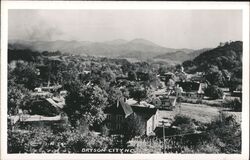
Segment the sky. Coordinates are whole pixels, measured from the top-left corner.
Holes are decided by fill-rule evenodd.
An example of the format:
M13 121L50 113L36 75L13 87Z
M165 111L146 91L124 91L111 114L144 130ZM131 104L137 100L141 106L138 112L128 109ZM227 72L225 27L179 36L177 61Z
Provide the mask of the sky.
M242 12L239 10L39 10L9 10L8 25L8 35L9 39L31 40L43 40L47 41L54 40L67 40L90 41L100 42L118 39L132 40L138 38L146 39L164 47L175 48L186 48L195 49L215 47L221 42L229 41L242 40Z

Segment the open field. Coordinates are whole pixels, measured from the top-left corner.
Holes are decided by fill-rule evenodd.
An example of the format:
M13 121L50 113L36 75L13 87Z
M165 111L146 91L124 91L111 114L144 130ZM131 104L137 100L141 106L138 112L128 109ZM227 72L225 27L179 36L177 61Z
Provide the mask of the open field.
M227 115L232 115L235 117L236 121L240 123L241 121L241 112L236 112L226 111L226 109L225 108L215 107L203 104L198 104L182 103L181 106L180 110L179 107L176 107L176 113L180 113L181 114L186 115L198 121L205 123L209 123L214 120L215 120L218 115L219 115L220 111L221 111Z
M183 103L182 102L181 107L179 112L184 115L186 115L198 121L205 123L209 123L216 118L219 114L220 108L210 106L202 104L197 104ZM178 109L178 108L179 107L175 108Z

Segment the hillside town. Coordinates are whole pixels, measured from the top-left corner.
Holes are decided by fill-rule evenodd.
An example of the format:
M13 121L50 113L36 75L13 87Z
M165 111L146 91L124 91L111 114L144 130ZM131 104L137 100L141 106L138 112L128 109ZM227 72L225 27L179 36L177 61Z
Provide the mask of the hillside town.
M59 52L46 52L40 53L27 50L9 50L8 112L9 146L9 152L55 152L81 152L81 148L87 148L88 139L82 139L78 136L84 133L87 138L95 138L102 143L102 147L91 141L93 148L132 148L133 152L140 153L147 152L147 144L153 148L150 152L159 153L177 153L198 152L209 152L201 145L206 142L216 148L219 153L224 151L211 141L208 132L217 136L213 129L217 123L227 123L230 127L232 123L241 124L241 117L242 85L239 79L238 70L224 69L213 66L209 66L208 70L190 72L192 66L187 66L187 62L173 66L163 65L157 62L130 62L124 59L117 59L68 55L64 55ZM24 139L32 134L38 135L51 129L52 137L41 136L42 140L35 140L36 136ZM239 42L232 42L225 45L218 46L215 50L226 50L228 46L238 45ZM77 139L69 140L62 140L69 136ZM221 117L218 122L214 122L217 117ZM227 141L220 140L226 146ZM42 128L46 130L36 132ZM226 152L239 152L235 150ZM227 122L222 122L223 117ZM185 72L187 67L189 73ZM240 147L238 143L235 148ZM16 136L23 139L16 139ZM26 53L26 57L21 55ZM25 148L26 144L30 147ZM212 52L212 50L203 53Z

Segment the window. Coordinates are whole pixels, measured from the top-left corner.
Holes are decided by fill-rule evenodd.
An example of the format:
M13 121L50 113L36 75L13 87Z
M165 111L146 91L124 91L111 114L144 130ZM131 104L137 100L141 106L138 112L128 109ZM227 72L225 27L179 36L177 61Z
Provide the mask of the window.
M119 123L117 124L116 125L116 130L120 130L121 128L121 124Z
M111 114L107 114L107 120L111 120Z

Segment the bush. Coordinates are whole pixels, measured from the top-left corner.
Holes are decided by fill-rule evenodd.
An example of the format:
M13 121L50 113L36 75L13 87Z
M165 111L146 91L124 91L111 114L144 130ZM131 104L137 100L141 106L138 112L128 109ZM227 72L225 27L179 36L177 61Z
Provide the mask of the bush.
M99 136L94 134L91 132L84 134L83 134L79 132L75 132L70 134L67 143L67 150L71 153L81 153L83 148L94 149L98 149L105 150L111 147L113 143L112 139L108 137Z
M91 132L83 133L79 130L74 129L74 131L70 131L70 130L55 134L49 127L38 128L33 128L28 131L23 130L13 131L8 130L8 153L81 153L83 148L107 149L113 145L113 139L105 136L100 136L95 134Z
M219 99L223 97L223 92L218 86L212 85L213 86L209 86L209 87L205 89L204 94L205 92L205 96L210 97L212 99Z
M223 107L232 109L233 111L240 112L242 111L242 103L239 99L235 98L236 99L230 100L228 99L223 102Z
M207 131L208 135L208 142L213 144L218 148L220 153L241 153L241 126L235 119L232 115L230 116L226 116L225 114L221 113L217 120L208 125Z

